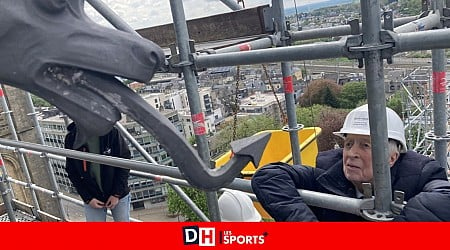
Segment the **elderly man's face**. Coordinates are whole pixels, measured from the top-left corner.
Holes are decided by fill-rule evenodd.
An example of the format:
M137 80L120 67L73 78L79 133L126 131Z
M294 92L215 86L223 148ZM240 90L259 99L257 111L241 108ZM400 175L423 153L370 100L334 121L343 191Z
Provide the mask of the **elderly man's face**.
M366 135L360 135L348 134L344 140L343 161L343 170L345 175L347 179L355 184L365 182L370 182L373 177L372 158L371 147L371 143L370 136Z

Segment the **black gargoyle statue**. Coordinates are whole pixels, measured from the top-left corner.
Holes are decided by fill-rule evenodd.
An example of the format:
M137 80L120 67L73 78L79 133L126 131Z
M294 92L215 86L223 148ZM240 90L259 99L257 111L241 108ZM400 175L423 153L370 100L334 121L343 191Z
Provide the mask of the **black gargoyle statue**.
M176 128L163 116L138 95L116 78L116 76L147 83L166 60L162 49L154 43L141 37L101 26L94 22L84 13L84 0L0 0L0 82L19 88L44 98L70 117L77 124L78 130L75 146L80 146L91 136L99 136L107 133L121 117L121 113L127 114L151 133L167 151L186 179L192 186L205 190L216 190L232 182L246 164L251 160L257 165L268 138L264 137L256 148L240 144L234 158L223 167L212 169L200 159L197 153L179 134Z

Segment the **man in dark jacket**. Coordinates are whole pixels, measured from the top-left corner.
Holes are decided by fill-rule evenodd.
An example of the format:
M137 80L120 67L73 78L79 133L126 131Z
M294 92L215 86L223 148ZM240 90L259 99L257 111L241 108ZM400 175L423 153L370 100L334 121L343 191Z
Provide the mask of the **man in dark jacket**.
M252 178L252 189L265 210L277 221L363 221L363 218L352 214L316 207L310 207L305 204L297 189L303 189L353 198L363 198L362 183L371 183L373 179L370 132L368 116L368 107L365 105L355 109L348 114L341 130L334 133L344 139L344 148L322 152L318 154L315 168L295 165L291 166L284 163L273 163L259 169ZM437 161L412 151L407 151L402 120L394 111L387 107L386 112L387 116L389 145L389 156L388 161L390 166L392 191L403 191L405 195L405 201L412 199L424 199L428 201L435 200L435 196L421 194L427 191L427 184L438 179L441 184L440 193L447 195L438 203L430 202L426 205L437 207L444 203L450 205L449 193L450 189L449 185L441 185L448 182L444 168ZM408 203L405 207L403 215L406 221L414 215L414 220L431 221L437 218L449 218L450 210L429 209L429 211L438 211L444 214L433 217L421 215L421 209L415 209Z
M448 181L440 180L435 180L426 184L422 192L415 196L409 200L407 206L402 210L400 215L395 217L394 221L443 221L450 222L450 202L448 202L450 199L450 184Z
M82 199L85 203L85 211L86 221L106 221L107 209L110 209L113 216L114 221L129 221L130 217L130 189L128 185L129 169L125 169L71 158L66 158L66 169L69 178L77 190ZM109 133L103 136L93 138L89 138L85 144L75 150L129 159L131 155L130 151L126 142L117 129L113 128ZM77 129L75 123L71 123L68 127L68 133L65 138L65 148L69 149L73 149Z

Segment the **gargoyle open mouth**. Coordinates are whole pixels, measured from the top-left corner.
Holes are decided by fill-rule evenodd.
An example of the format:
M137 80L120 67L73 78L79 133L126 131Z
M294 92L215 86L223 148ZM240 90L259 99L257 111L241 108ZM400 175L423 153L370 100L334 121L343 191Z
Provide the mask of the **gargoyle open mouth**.
M88 137L106 134L121 117L121 113L127 114L151 133L166 150L189 183L195 187L206 190L216 190L233 181L245 165L251 160L257 165L268 138L263 136L257 147L250 148L246 145L238 144L239 150L229 164L217 169L212 169L200 159L197 153L179 133L172 123L138 95L115 77L118 76L142 82L148 82L163 63L165 59L162 49L151 41L124 32L103 27L91 21L84 12L84 0L1 0L0 5L0 20L0 81L4 83L30 92L47 100L69 116L77 125L78 131L74 147L81 146Z

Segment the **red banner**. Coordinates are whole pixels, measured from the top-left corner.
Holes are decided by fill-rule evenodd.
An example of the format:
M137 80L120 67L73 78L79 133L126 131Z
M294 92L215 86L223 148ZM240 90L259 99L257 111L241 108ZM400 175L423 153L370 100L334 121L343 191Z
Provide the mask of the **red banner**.
M444 72L433 72L433 92L436 93L445 93L446 91L446 73Z
M251 45L247 43L245 44L239 45L240 52L241 51L247 51L251 50Z
M288 77L283 77L284 91L286 93L293 93L293 77L291 76L286 76Z
M194 134L197 135L202 135L206 134L206 130L205 123L204 115L203 113L199 113L191 116L192 121L193 125Z
M168 222L120 223L111 222L101 223L70 222L72 223L21 222L13 223L5 222L0 225L2 232L2 245L21 249L43 247L51 249L68 247L73 248L93 248L97 246L103 249L226 249L243 249L247 250L256 249L349 249L402 249L422 247L433 249L437 246L448 247L445 235L450 227L450 223L378 223L374 222L356 223L293 223L259 222L248 223Z

